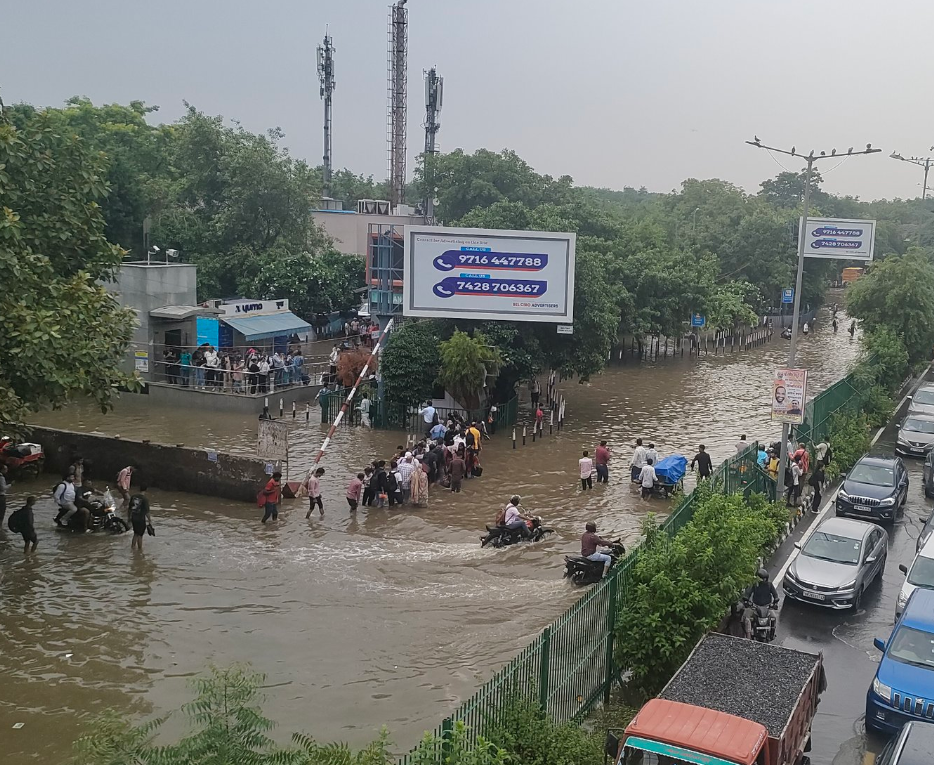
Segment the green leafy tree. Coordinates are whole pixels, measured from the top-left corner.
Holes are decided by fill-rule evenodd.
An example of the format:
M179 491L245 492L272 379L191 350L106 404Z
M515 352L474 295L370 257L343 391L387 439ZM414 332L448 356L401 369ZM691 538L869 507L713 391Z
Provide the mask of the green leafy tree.
M774 178L761 182L759 196L775 208L797 208L803 203L806 175L806 170L798 173L783 171ZM820 187L822 180L820 173L815 169L811 175L811 189L810 202L818 207L825 204L829 197Z
M79 395L90 396L106 411L118 386L132 383L118 368L130 340L135 319L131 311L121 309L98 281L112 279L123 252L105 239L103 218L98 202L106 192L103 161L74 136L62 133L50 115L38 114L19 128L0 118L0 282L7 287L0 292L0 311L5 327L0 337L0 428L15 427L29 411L49 406L56 407Z
M888 328L901 339L911 363L930 358L934 347L934 266L924 252L914 248L904 256L887 258L874 264L847 292L847 312L859 319L863 328L871 332L879 328Z
M431 398L441 361L439 347L441 336L441 325L432 319L405 323L391 333L388 343L380 358L381 374L385 389L386 399L393 404L404 407L417 405Z
M490 344L486 337L480 331L471 336L456 329L450 338L440 343L441 366L438 375L438 381L457 401L463 404L469 409L476 408L479 404L479 395L486 386L494 383L501 364L501 357L498 350Z
M358 175L345 168L332 173L331 188L331 194L332 198L343 201L346 209L353 209L356 202L363 199L385 200L389 199L388 181L375 182L373 176ZM316 172L320 175L322 169L317 167Z

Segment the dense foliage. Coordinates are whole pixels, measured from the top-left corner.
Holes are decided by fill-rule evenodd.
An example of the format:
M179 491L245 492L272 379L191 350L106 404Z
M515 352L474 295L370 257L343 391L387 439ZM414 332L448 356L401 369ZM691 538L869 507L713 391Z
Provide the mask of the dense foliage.
M692 520L673 539L659 533L652 517L646 521L646 541L639 550L627 598L618 619L614 658L617 665L630 673L628 688L647 697L656 694L683 662L701 636L718 625L744 588L753 581L758 559L782 532L788 517L784 507L770 504L760 495L752 495L746 501L741 494L727 495L715 494L703 483L695 491L697 506Z
M0 118L0 285L0 312L4 328L0 338L0 431L16 426L28 411L47 406L60 406L75 395L91 396L105 411L117 386L130 382L117 368L132 335L133 313L122 309L98 282L111 278L122 257L121 249L107 241L99 202L107 192L103 160L76 137L67 133L51 118L40 116L25 120L19 128Z

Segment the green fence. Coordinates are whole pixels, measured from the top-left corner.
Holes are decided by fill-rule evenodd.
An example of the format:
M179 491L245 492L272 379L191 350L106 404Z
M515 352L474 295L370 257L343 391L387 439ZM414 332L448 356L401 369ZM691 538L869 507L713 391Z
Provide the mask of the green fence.
M615 619L628 594L633 570L641 551L637 546L622 562L613 568L605 579L595 586L548 627L510 663L501 669L470 698L446 718L434 732L441 746L457 721L467 724L469 740L475 741L499 721L510 700L520 698L537 704L557 722L580 721L602 700L607 697L618 670L612 662ZM775 482L756 465L758 446L753 445L717 468L709 480L714 490L725 493L763 493L775 498ZM693 517L697 500L694 492L683 496L660 528L663 538L672 539ZM401 759L402 765L424 765L411 751Z
M827 388L806 404L803 423L795 428L795 440L812 445L822 442L828 437L831 418L834 414L847 411L859 412L863 403L863 391L857 382L855 373L851 373Z

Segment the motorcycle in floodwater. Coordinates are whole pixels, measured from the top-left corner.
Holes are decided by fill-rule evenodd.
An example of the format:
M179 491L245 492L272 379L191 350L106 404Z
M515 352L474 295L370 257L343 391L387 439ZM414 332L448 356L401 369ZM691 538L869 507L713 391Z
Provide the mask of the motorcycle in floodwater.
M113 535L125 533L130 527L128 523L117 515L115 503L108 489L102 498L94 497L90 491L84 492L77 503L79 509L86 509L89 513L87 530L91 532L105 532ZM58 524L58 529L65 531L82 531L81 524L76 513L69 520L68 524Z
M496 526L486 526L486 535L480 537L482 547L489 545L495 548L500 548L518 543L523 540L519 531L503 525ZM552 528L544 527L541 516L534 516L532 520L526 522L530 532L529 538L525 541L536 542L541 541L547 535L554 532Z
M564 578L569 578L573 584L581 586L596 583L603 578L605 565L603 561L594 561L581 556L565 556L565 567ZM616 541L609 549L600 550L611 557L610 569L625 555L626 550L620 539Z

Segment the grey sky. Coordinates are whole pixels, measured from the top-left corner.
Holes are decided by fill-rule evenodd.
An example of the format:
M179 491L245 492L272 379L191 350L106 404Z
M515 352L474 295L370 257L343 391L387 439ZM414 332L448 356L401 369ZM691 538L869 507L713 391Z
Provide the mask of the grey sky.
M934 142L930 36L934 31L934 3L924 0L642 0L410 0L409 168L423 144L423 70L435 64L446 81L440 148L513 148L540 172L572 175L579 184L672 190L686 177L725 178L750 190L782 169L765 153L742 144L752 136L797 150L881 146L885 154L851 159L825 176L827 190L869 198L920 195L921 169L889 159L888 153L925 154ZM132 0L1 0L0 87L5 101L59 106L69 95L84 94L99 103L140 99L160 106L159 118L169 122L182 114L182 98L206 112L237 119L251 131L281 125L293 154L320 163L322 109L315 70L315 49L329 23L336 50L334 165L386 177L386 94L387 0L251 0L165 0L145 3Z

